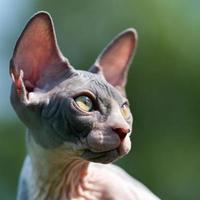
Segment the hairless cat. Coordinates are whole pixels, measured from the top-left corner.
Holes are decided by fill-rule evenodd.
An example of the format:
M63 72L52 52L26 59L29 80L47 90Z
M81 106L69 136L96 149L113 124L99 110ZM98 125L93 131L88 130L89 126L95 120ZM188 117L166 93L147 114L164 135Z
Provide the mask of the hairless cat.
M76 70L62 54L57 44L53 23L48 13L40 12L34 15L27 24L16 44L10 64L10 74L13 82L11 92L11 103L18 116L27 128L26 143L28 155L25 160L19 183L17 200L157 200L159 199L143 185L118 167L110 163L130 152L131 147L130 137L132 129L132 118L125 92L126 79L128 68L136 48L137 36L136 31L131 28L121 33L111 41L96 60L93 66L87 71Z

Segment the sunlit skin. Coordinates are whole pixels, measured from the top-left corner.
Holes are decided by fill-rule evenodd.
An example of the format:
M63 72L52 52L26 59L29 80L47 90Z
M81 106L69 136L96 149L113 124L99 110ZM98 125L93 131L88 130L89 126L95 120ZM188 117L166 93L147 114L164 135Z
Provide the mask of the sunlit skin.
M136 48L137 35L135 29L127 29L112 40L96 60L93 66L87 71L76 70L62 54L57 45L53 24L49 15L42 11L31 18L16 44L10 66L10 74L12 79L11 102L13 107L20 119L27 126L26 142L27 154L21 174L17 200L136 200L159 200L142 184L130 176L124 171L111 163L127 154L131 149L132 116L125 92L126 79L128 68Z

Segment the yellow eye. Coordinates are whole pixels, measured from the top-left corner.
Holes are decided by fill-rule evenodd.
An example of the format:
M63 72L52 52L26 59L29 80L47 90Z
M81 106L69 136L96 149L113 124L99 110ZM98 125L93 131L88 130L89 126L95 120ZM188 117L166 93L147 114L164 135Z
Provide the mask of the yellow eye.
M83 111L89 112L93 110L93 104L91 99L87 96L79 96L75 98L75 101L78 107Z
M127 119L129 118L130 114L130 110L128 105L127 104L126 102L125 104L123 104L121 108L121 112L124 118Z

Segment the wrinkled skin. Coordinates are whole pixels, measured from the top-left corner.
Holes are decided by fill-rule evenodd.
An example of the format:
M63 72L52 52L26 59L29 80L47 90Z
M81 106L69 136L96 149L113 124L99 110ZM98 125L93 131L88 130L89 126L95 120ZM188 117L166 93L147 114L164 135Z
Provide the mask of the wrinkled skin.
M110 163L125 155L130 151L131 147L130 137L132 129L132 116L128 106L128 101L126 97L125 90L126 78L129 64L133 56L136 45L137 36L134 29L128 29L116 37L104 50L97 59L92 67L87 71L76 70L72 67L67 59L63 56L58 47L52 21L49 15L43 11L35 15L28 23L16 44L10 66L10 73L13 81L11 93L11 102L18 116L27 127L27 146L28 154L24 164L20 180L18 195L19 200L47 199L58 200L75 199L90 200L115 200L122 199L131 200L142 199L149 200L158 199L148 189L121 170L114 166L105 164ZM91 110L84 110L77 102L78 97L87 97L91 104Z

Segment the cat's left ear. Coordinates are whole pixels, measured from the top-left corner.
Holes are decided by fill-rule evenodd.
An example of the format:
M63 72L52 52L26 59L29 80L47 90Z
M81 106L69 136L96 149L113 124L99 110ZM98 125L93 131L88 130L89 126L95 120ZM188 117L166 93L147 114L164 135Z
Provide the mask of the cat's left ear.
M121 90L125 90L124 89L126 82L127 72L135 51L137 42L137 33L135 29L131 28L129 28L115 37L107 46L100 55L97 59L95 63L91 68L89 71L93 73L102 73L104 77L109 83L115 87L117 87Z

